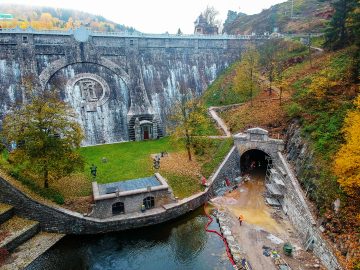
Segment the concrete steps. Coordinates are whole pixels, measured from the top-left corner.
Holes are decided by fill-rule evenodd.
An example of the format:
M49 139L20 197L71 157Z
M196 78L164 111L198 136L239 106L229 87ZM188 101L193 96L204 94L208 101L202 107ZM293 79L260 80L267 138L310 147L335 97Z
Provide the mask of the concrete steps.
M4 223L6 221L12 217L13 215L13 207L9 205L3 204L0 203L0 224Z
M9 270L24 269L56 243L66 235L54 233L39 232L40 229L39 222L19 217L14 214L14 210L12 206L0 203L0 250L10 252L5 261L2 261L0 256L0 270Z
M0 249L2 248L11 251L38 233L39 229L39 224L38 222L25 219L15 216L6 221L0 225L0 235L3 235L0 239Z
M0 266L0 270L17 270L24 269L28 266L35 260L49 249L66 235L54 233L40 232L32 238L26 242L15 249L12 253L12 258L13 258L12 262L1 267Z

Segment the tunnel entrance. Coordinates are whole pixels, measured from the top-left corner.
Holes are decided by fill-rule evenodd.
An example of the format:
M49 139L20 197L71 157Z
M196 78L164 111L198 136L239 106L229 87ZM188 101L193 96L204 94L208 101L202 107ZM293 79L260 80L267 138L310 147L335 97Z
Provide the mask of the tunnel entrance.
M247 151L243 153L240 159L240 164L241 174L251 174L255 172L265 174L269 164L271 165L272 163L271 157L263 151L257 149L253 149Z

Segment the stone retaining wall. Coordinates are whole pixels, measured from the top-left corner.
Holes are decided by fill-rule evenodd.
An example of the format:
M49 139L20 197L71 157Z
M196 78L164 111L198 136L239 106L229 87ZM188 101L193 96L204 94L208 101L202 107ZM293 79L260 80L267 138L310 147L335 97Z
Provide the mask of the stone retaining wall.
M24 217L39 221L42 230L69 234L91 234L118 231L152 225L160 223L176 218L189 212L203 205L214 192L214 187L223 183L225 175L230 178L235 172L234 168L238 155L234 146L219 167L209 180L209 185L204 191L174 203L165 205L160 208L156 208L148 210L144 213L139 212L137 213L127 214L105 219L86 217L78 213L59 207L54 207L42 204L30 198L25 194L14 187L5 180L0 177L0 202L8 203L14 206L16 214Z
M301 188L293 172L284 156L278 151L279 161L278 166L280 166L284 179L286 190L284 194L283 204L282 204L284 212L288 215L290 220L303 240L304 248L310 247L326 268L330 270L335 270L342 269L328 243L322 238L322 234L318 228L315 220L305 200L305 197Z

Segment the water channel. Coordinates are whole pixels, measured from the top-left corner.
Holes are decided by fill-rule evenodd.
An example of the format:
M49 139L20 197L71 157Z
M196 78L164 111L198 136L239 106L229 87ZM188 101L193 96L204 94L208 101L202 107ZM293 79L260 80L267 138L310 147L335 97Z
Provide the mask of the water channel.
M224 245L221 239L215 234L206 232L204 227L208 220L204 213L202 208L197 210L174 221L159 225L141 229L109 234L86 236L67 236L63 239L44 255L31 270L114 270L118 269L135 270L189 269L222 269L227 270L233 269L227 257ZM215 220L209 228L218 230L219 228Z
M233 268L227 256L224 244L221 238L215 234L206 232L205 227L208 220L201 206L200 208L178 219L162 224L135 230L100 235L80 236L67 236L63 239L38 260L36 265L28 270L126 270L182 270L193 269L200 270L204 269L229 270ZM261 164L254 176L254 180L244 185L238 190L221 199L236 201L237 206L233 205L231 211L238 215L237 211L241 208L241 213L247 215L247 222L256 223L253 219L263 212L266 214L262 206L263 202L262 194L264 189L264 178L266 166L265 154L260 151L251 151L248 155L250 160L256 160L256 164ZM209 229L219 230L218 223L214 220ZM250 165L244 160L245 167ZM239 194L239 198L232 196ZM267 225L272 224L266 221Z

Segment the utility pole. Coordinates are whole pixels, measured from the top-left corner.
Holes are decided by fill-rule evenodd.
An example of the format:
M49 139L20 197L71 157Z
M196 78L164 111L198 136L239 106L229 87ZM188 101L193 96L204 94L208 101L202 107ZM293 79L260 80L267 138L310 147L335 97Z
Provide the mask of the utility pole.
M312 68L312 59L311 44L311 35L309 32L308 37L308 49L309 59L310 65Z
M293 14L294 4L294 0L291 0L291 20L293 18Z

